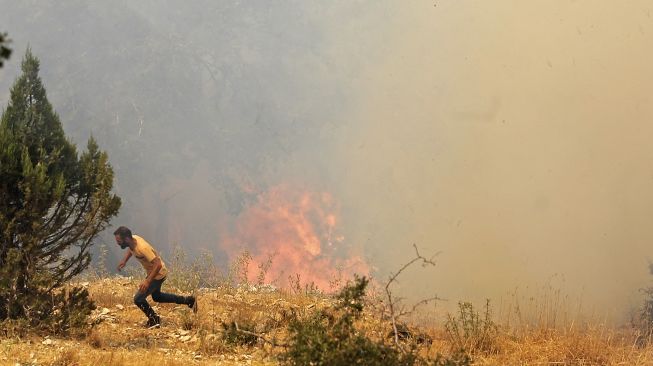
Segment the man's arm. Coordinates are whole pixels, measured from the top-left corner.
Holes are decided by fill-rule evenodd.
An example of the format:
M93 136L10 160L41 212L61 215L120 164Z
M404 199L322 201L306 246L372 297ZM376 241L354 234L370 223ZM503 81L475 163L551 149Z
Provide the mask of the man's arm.
M157 257L151 262L154 266L152 270L148 275L144 282L139 286L139 290L141 293L145 293L151 283L158 274L162 267L162 263L159 257Z
M125 266L127 262L130 258L132 255L132 254L131 250L127 250L127 252L124 257L122 261L119 264L117 268L120 272Z

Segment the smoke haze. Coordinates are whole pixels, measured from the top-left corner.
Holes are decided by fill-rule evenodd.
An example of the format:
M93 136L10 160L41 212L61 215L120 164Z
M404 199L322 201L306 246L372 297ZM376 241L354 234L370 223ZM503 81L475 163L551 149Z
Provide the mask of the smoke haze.
M27 44L41 60L43 83L68 135L81 146L92 133L109 155L116 172L116 192L125 202L114 225L126 224L163 248L178 242L194 251L207 247L227 262L238 239L251 251L266 249L265 232L283 235L265 227L281 220L263 201L280 191L299 208L303 197L332 197L328 204L305 211L290 207L287 212L320 212L321 217L334 216L340 241L329 241L333 231L316 221L307 225L320 246L340 245L339 251L306 249L312 255L362 256L380 280L412 257L414 242L426 256L440 251L437 268L409 270L398 291L417 297L435 292L453 302L461 299L498 301L516 288L552 283L583 303L587 311L619 318L638 301L637 289L648 284L647 266L653 235L646 221L653 216L652 122L653 20L649 2L567 1L408 1L285 1L272 3L261 1L128 2L0 2L0 30L9 32L15 54L0 72L0 102L4 106ZM264 216L263 226L250 221ZM334 259L328 263L335 266L346 262Z

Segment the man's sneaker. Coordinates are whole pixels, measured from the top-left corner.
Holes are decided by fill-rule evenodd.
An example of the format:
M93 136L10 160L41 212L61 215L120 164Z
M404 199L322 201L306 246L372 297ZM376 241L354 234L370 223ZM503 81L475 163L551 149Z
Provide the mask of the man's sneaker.
M198 307L196 299L194 296L189 296L187 299L187 303L188 307L192 309L194 313L197 313L198 309Z
M150 329L155 328L159 328L160 326L161 321L159 316L157 315L153 315L152 317L148 318L148 320L146 326Z

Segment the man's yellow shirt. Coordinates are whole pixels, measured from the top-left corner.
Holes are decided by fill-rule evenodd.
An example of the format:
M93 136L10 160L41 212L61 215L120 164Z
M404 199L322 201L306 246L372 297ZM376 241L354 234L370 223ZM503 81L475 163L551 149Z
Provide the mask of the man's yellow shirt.
M154 279L158 280L162 279L167 276L168 271L165 264L162 259L154 249L146 240L141 237L137 235L132 236L136 244L134 250L129 249L132 253L132 255L136 257L146 271L148 276L154 268L154 264L153 263L154 259L158 257L161 261L162 267L157 275Z

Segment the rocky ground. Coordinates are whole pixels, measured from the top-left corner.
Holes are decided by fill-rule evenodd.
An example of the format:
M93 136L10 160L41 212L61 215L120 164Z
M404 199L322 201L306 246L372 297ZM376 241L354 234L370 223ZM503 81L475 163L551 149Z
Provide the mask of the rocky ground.
M90 319L92 326L90 330L78 336L62 338L32 334L22 338L0 338L0 365L172 365L204 364L239 365L275 365L279 347L274 347L269 343L285 337L287 324L290 318L296 314L330 306L331 300L325 295L292 294L277 290L271 286L246 286L210 289L201 289L195 293L198 299L199 311L195 313L185 305L151 303L162 318L161 327L147 328L145 315L131 302L139 282L130 277L119 276L80 283L88 289L97 306ZM225 327L233 329L235 324L239 324L239 328L264 336L266 340L249 337L249 343L225 340ZM163 291L179 291L164 284Z

